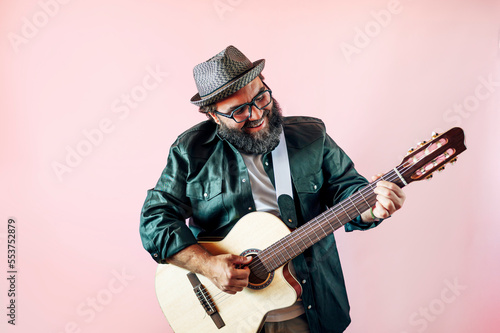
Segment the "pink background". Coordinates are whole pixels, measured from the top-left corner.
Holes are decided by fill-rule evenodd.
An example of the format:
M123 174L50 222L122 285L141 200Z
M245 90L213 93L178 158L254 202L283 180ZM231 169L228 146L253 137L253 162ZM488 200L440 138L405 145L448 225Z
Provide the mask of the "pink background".
M253 60L266 58L265 78L288 115L308 115L323 118L331 135L354 160L359 171L368 177L398 165L409 147L429 138L431 133L460 125L466 132L468 149L456 165L435 176L433 180L408 186L406 207L373 231L336 234L351 303L352 323L347 333L499 332L500 288L498 194L500 161L498 157L500 90L500 0L437 1L256 1L234 0L182 1L94 1L9 1L0 2L0 38L1 179L0 276L6 275L6 241L7 219L14 216L17 222L18 295L16 327L6 324L7 285L5 277L0 278L1 327L12 332L170 332L153 293L156 265L142 247L138 233L139 213L148 188L154 186L164 166L169 146L181 131L204 119L188 101L196 92L191 68L233 43ZM78 149L86 154L67 167L68 151ZM136 97L132 108L120 100L125 93ZM156 81L149 77L148 69L161 72ZM64 172L55 172L54 165L66 165ZM85 133L92 133L94 143L90 145ZM453 106L467 104L460 114Z

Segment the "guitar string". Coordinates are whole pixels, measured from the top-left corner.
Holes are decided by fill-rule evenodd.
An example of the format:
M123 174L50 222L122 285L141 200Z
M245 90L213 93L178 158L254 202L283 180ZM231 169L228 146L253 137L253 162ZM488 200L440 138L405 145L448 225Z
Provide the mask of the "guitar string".
M216 288L220 291L218 292L211 297L213 303L216 304L221 304L225 301L229 299L232 295L224 292L219 289L212 283L210 283L210 285ZM312 223L309 223L305 225L304 224L305 228L303 229L307 229L312 230L315 226L312 225ZM256 269L264 267L261 259ZM325 215L329 213L330 212L324 212L319 215L327 216ZM271 250L271 255L276 252L272 248ZM366 189L367 187L371 188L370 184L363 189L362 190ZM322 217L326 220L329 219L326 217ZM305 246L310 247L308 245L304 243ZM284 244L279 244L283 247L284 247ZM311 237L308 237L311 242L314 242L309 238ZM287 236L291 235L295 233L293 233L288 235ZM283 248L285 251L286 252L286 248ZM340 224L343 225L342 224L339 219ZM312 220L316 220L316 218L315 219ZM276 242L279 243L281 242Z
M395 169L401 173L404 173L408 170L415 164L427 156L423 156L420 160L414 161L413 164L406 167L403 164L388 172L376 181L369 184L338 204L319 214L323 216L323 221L318 219L319 216L314 218L309 222L303 225L301 228L297 229L297 233L293 232L277 242L258 254L260 260L258 261L257 265L254 265L254 269L259 269L264 268L264 271L267 272L263 261L266 260L274 253L279 250L272 249L276 245L281 245L286 254L291 257L287 260L285 257L285 263L297 255L295 252L292 258L285 247L286 244L280 244L285 239L289 237L293 239L297 235L305 232L310 241L312 242L309 236L310 232L304 231L307 229L312 230L319 240L323 239L318 236L314 228L320 228L326 236L331 232L336 230L347 223L342 223L337 214L341 210L337 207L340 203L340 208L346 213L345 215L351 220L348 212L354 210L349 206L347 212L341 203L349 198L355 210L359 213L359 211L355 205L358 205L364 201L370 208L365 196L367 194L369 201L374 195L373 190L377 183L382 180L386 180L392 182L401 178L402 177L395 172ZM233 295L221 291L214 295L213 300L218 300L219 304ZM332 230L326 231L324 229L320 224L326 221ZM304 250L315 243L308 245L300 238L305 246ZM338 223L334 221L332 226L332 214L338 221ZM304 251L299 248L299 254ZM402 166L401 170L397 169ZM383 178L387 176L387 180ZM268 254L265 252L272 252ZM253 262L248 266L251 266Z
M251 269L261 271L264 267L264 271L269 271L265 267L264 262L270 259L274 261L274 265L279 267L283 263L289 260L302 252L300 248L298 253L294 250L298 247L291 247L291 250L295 253L291 256L285 248L286 242L284 239L272 245L264 252L260 252L259 255L260 262L256 265L252 265ZM305 234L309 240L309 244L306 244L303 239L303 237L299 237L303 244L305 249L314 244L314 241L309 237L310 233L312 236L311 230L316 236L318 240L322 239L316 232L315 228L318 229L318 226L325 235L328 235L331 231L336 229L344 224L338 218L338 210L334 210L330 211L326 211L326 213L330 215L330 218L326 217L324 212L319 215L323 215L325 220L329 222L331 230L327 232L323 229L322 224L316 222L322 222L315 218L313 219L311 224L307 223L305 229ZM367 203L363 193L367 191L370 192L364 194L371 194L373 190L373 186L376 182L369 184L362 189L357 191L361 196L363 200L359 200L359 198L355 198L355 200L358 204L363 201ZM332 212L340 224L336 228L327 220L331 219ZM274 260L274 256L278 256L278 260L280 253L284 260L285 261L279 260L278 263ZM299 232L290 234L295 243L297 242L295 238L296 234L300 234L300 229ZM346 213L349 218L349 212L354 213L350 207ZM393 176L387 180L394 180L398 178ZM283 256L283 251L288 254L288 258ZM354 195L348 199L354 203L353 200ZM344 207L341 202L340 207L345 211ZM283 250L279 251L279 247L283 247ZM386 174L388 174L394 171L392 170ZM369 208L368 204L366 208ZM381 180L384 178L382 176ZM354 208L357 210L357 207Z
M203 287L204 288L198 289L195 293L198 298L199 299L203 299L207 301L205 302L210 309L213 310L215 307L214 301L210 296L207 290ZM201 294L201 298L200 296ZM202 305L203 307L203 304Z
M374 196L373 192L374 186L381 180L386 180L391 182L401 180L405 186L401 175L413 167L417 163L427 157L427 155L422 155L419 160L414 160L412 164L406 166L402 164L383 175L381 178L376 181L369 184L335 206L320 214L324 216L327 214L330 216L324 220L327 222L332 230L328 232L334 231L347 223L341 223L337 213L342 209L348 218L347 222L351 220L349 212L356 213L350 206L346 212L343 203L348 199L353 203L353 207L359 213L356 205L364 201L367 205L367 209L370 207L363 193L368 194L368 196ZM285 242L289 238L293 239L296 234L305 233L311 242L310 246L303 242L305 246L303 250L299 249L300 253L313 244L309 236L311 229L319 240L323 238L318 237L315 229L321 228L325 235L330 234L325 232L322 226L325 223L316 217L309 222L303 225L306 227L301 230L297 229L297 233L294 232L273 244L264 251L260 257L262 262L269 261L268 259L274 260L274 265L278 267L285 263L296 255L293 244L291 248L294 250L294 254L291 256L285 247L290 245ZM290 257L283 262L278 261L278 264L274 258L277 252L283 252L279 250L279 246L283 247L284 252ZM338 220L339 224L335 221L333 226L330 221L333 215ZM359 200L360 195L363 200ZM305 232L307 228L309 231Z
M309 240L307 245L303 240L304 248L308 247L315 242L309 237L313 231L319 241L320 238L315 231L316 226L318 223L318 219L314 218L311 222L306 224L301 228L300 227L297 231L286 238L291 238L294 239L296 235L301 236L305 234ZM284 249L284 243L287 243L287 239L285 239L278 242L267 249L261 256L261 260L265 261L270 258L278 251L280 247ZM339 207L335 207L332 211L327 211L322 214L325 220L328 220L328 215L332 216L332 213L337 219L340 208L344 210L343 205ZM274 266L279 264L274 260ZM299 237L300 239L304 239L304 237ZM330 228L334 228L331 224Z
M311 230L319 240L323 239L315 232L320 230L327 236L330 232L334 231L344 225L338 217L341 208L350 221L350 217L349 212L353 213L356 209L359 214L359 211L356 206L363 202L369 206L365 196L369 196L369 200L374 196L373 191L375 185L381 180L394 181L401 177L393 169L376 181L369 184L352 195L348 198L354 208L354 210L350 207L346 210L343 205L343 201L339 203L340 209L337 205L326 211L319 214L323 217L323 221L317 217L311 220L311 223L306 223L303 229L290 234L286 237L272 245L263 254L262 250L259 254L259 261L255 265L250 264L254 270L260 270L264 267L264 272L268 273L263 262L267 260L278 252L283 258L285 263L297 255L295 251L296 247L291 246L294 252L291 256L285 247L288 244L284 243L288 237L297 244L299 243L293 238L301 233L305 233L311 244L309 245L304 242L302 237L299 237L306 249L314 243L308 235L312 235ZM325 231L322 225L326 221L332 230ZM402 169L397 171L404 172L413 166L404 167L404 164ZM275 265L281 266L282 262L273 260ZM336 218L338 222L334 221L332 226L332 217ZM303 251L298 246L299 254ZM288 260L283 253L288 254ZM282 250L278 249L281 245ZM226 296L231 294L224 293ZM400 167L395 167L396 170Z
M283 239L277 242L266 249L265 252L260 252L259 256L262 262L270 259L274 261L274 265L279 267L280 262L273 259L273 257L281 246L285 252L287 252L285 248L286 242L286 238L292 238L297 244L298 242L294 239L296 235L301 236L301 234L305 234L309 240L309 244L307 244L303 241L304 237L299 237L303 244L305 249L311 246L314 242L309 236L311 229L319 240L321 239L317 234L314 229L319 222L316 216L310 223L304 224L301 228L297 229L297 232L294 232L288 235ZM343 224L338 218L338 211L333 210L320 213L327 222L329 219L326 214L333 214L337 219L342 226ZM321 224L319 224L320 227L325 235L329 235L330 229L328 233L321 227ZM330 227L334 230L336 229L330 222ZM287 260L285 257L285 262L292 258L289 253L289 257ZM368 185L364 188L368 188L372 189L370 185ZM299 255L303 251L299 248ZM294 253L293 257L298 254Z
M298 232L293 232L259 253L259 262L254 269L260 269L264 268L265 272L269 271L264 267L264 261L269 260L273 261L275 266L279 267L292 258L285 247L287 238L291 238L296 242L293 238L297 235L300 236L305 233L311 244L309 245L303 242L306 249L315 243L308 235L311 234L311 230L315 233L317 238L321 239L315 232L314 230L320 222L315 218L296 230ZM334 206L333 209L321 213L325 221L329 221L328 215L333 215L338 219L338 214L334 214L339 212L341 210ZM233 296L221 291L213 296L213 300L219 304L220 304L227 299L226 295ZM283 252L287 254L291 258L286 259L282 264L280 261L276 262L273 258L277 256L277 252L283 256ZM362 189L357 191L362 193L362 191L372 193L375 182L369 184ZM334 231L345 224L338 220L338 222L334 222L335 227L330 226ZM298 238L303 240L303 236ZM327 235L330 233L324 233ZM337 208L337 211L334 209Z
M263 262L277 250L271 248L277 245L281 245L286 254L290 257L288 260L284 257L286 261L281 264L283 264L297 255L293 246L292 245L292 250L294 250L293 257L289 254L285 247L285 245L281 244L285 238L291 238L295 243L299 243L294 238L295 236L300 235L300 232L305 233L312 243L313 244L308 245L304 242L302 237L298 237L304 245L304 250L314 244L309 236L311 229L319 240L322 239L317 234L315 228L319 231L319 229L327 236L330 232L334 231L344 225L351 220L348 212L354 213L352 207L348 207L347 212L341 203L346 201L347 199L339 203L341 208L345 213L343 217L347 216L348 220L344 223L337 217L340 210L336 205L314 218L309 222L305 224L303 230L299 230L297 233L293 232L286 237L267 248L264 253L260 252L258 264L254 265L256 269L260 269L264 268L264 272L268 272ZM421 158L408 166L401 165L388 172L376 181L369 184L352 195L348 198L354 208L358 213L357 217L360 215L356 205L358 205L364 201L368 209L371 206L366 199L365 195L367 195L369 200L375 196L373 192L374 186L381 180L393 181L400 180L405 183L398 171L404 173L420 161L427 156L422 156ZM216 295L225 294L221 297L217 297L220 303L232 296L231 294L224 293L221 291ZM332 230L325 231L322 225L326 221L331 229ZM332 214L339 222L334 221L332 226ZM299 254L303 252L298 246ZM323 220L319 219L320 215L322 216ZM309 228L309 232L305 231ZM272 252L268 254L265 252Z
M238 295L236 294L229 294L220 290L220 289L211 282L210 281L207 285L215 288L215 289L219 291L211 297L209 297L208 291L204 291L204 295L207 295L207 298L210 298L212 301L212 306L216 308L218 304L222 304L225 301L229 299L233 296ZM199 293L198 291L197 296Z
M349 221L351 220L349 213L355 213L357 207L345 209L343 204L344 200L337 205L319 215L328 216L324 219L329 223L331 229L327 234L324 230L321 225L324 221L319 220L315 218L311 220L311 223L307 223L303 225L304 228L297 229L298 232L291 234L267 248L261 256L261 262L270 259L274 261L274 265L279 267L282 264L291 259L296 255L294 247L294 254L292 255L286 250L285 246L289 246L289 242L285 242L290 238L295 241L294 238L295 234L305 233L309 239L311 243L310 245L305 244L306 248L314 244L309 235L315 234L318 240L323 239L315 232L322 230L325 236L345 224L338 219L338 215L343 215L338 211L343 210ZM374 186L378 181L383 180L393 181L398 179L399 175L395 174L394 169L387 173L378 180L369 184L348 198L355 205L363 202L367 203L364 195L374 196L373 192ZM274 260L273 256L276 256L276 252L282 252L284 251L290 257L283 262ZM332 214L340 223L334 222L333 227L329 220L332 218Z
M212 296L209 295L207 290L202 294L208 298L206 299L211 299L211 303L212 307L216 307L216 304L214 303L221 304L227 297L224 296L233 296L233 295L226 293L222 291L216 286L212 283L210 283L211 286L216 288L220 291ZM199 297L199 292L196 292L198 299Z
M290 256L290 255L286 249L283 239L272 245L266 249L264 253L261 250L259 257L260 258L259 262L254 269L258 269L265 268L263 262L264 261L270 258L276 266L280 267L280 261L276 262L273 258L273 256L277 256L277 252L283 255L283 251ZM313 240L309 236L311 233L311 229L315 234L319 241L320 238L313 229L318 227L315 225L321 222L314 218L311 223L304 224L302 229L299 228L297 233L292 233L288 235L284 238L294 238L295 234L300 236L301 232L305 234L311 243L314 244ZM214 295L213 299L217 304L221 304L224 300L228 298L226 295L231 296L231 295L221 291ZM327 211L320 214L324 216L323 218L328 221L327 215L332 215L329 213L332 213L338 218L337 214L335 214L335 208L331 212ZM368 184L366 187L358 191L359 192L372 189L372 184ZM329 226L334 230L343 225L343 224L339 219L339 224L336 224L337 228ZM305 243L303 243L306 249L310 246ZM285 262L292 258L286 259L284 256ZM282 248L281 252L279 247L283 247ZM329 234L325 232L325 236ZM303 239L303 237L299 237L299 239ZM275 247L278 247L276 250Z
M211 297L210 298L212 301L213 307L214 307L218 306L215 304L220 304L226 299L225 295L232 296L231 294L228 294L222 291L219 291L219 292L215 294ZM211 284L211 286L216 288L218 287L213 284ZM198 293L197 296L199 299ZM220 290L219 288L218 290ZM224 295L221 295L222 294Z
M350 213L354 214L357 207L350 207L346 210L344 206L345 200L331 209L324 212L322 218L326 221L316 218L312 220L312 223L305 225L307 226L298 232L303 234L304 232L311 233L311 230L317 237L319 241L321 238L317 236L316 230L322 229L322 224L326 226L325 221L328 222L329 229L325 236L345 224L339 218L340 215L343 220L346 216L347 218L346 222L352 220ZM365 202L366 205L366 196L374 197L373 190L377 182L369 184L354 194L348 199L356 205ZM397 179L389 172L380 179L381 180L385 179L391 181ZM337 219L338 223L335 220L332 225L333 218ZM271 255L276 249L271 249ZM370 208L367 204L366 209Z

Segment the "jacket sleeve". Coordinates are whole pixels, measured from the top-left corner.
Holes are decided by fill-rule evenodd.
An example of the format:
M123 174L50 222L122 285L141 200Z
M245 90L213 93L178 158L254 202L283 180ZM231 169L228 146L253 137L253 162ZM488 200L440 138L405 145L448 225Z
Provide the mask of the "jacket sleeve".
M359 174L354 168L354 164L347 154L326 134L325 136L323 168L325 179L324 185L328 193L326 205L330 207L347 198L368 184L367 179ZM380 224L382 220L376 222L366 223L361 220L361 216L358 216L345 225L345 231L362 230L370 229Z
M155 261L163 263L163 259L171 256L185 248L197 242L193 234L186 224L186 219L190 217L192 213L190 203L186 195L186 176L189 165L187 160L180 150L177 144L174 144L170 150L166 166L162 174L155 187L147 191L147 196L142 209L140 219L140 235L144 247L151 255Z

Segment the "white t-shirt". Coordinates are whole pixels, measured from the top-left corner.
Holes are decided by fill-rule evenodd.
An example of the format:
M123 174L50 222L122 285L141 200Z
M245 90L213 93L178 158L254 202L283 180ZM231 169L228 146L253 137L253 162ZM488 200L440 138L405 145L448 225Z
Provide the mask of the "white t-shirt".
M263 166L262 159L262 155L252 155L241 153L248 170L249 177L251 185L253 198L255 203L256 210L271 213L279 217L279 208L276 197L276 192ZM266 322L279 322L295 318L306 312L305 311L300 299L289 307L269 312L266 318ZM291 273L296 276L294 268L290 260L289 265Z

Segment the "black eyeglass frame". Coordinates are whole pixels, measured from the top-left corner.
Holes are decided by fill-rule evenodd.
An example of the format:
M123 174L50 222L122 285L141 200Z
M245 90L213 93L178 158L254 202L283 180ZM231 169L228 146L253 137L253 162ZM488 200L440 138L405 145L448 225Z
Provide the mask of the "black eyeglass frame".
M267 85L265 82L262 82L267 89L259 93L253 98L251 102L242 104L231 112L231 114L227 114L214 110L213 112L222 116L233 119L236 123L240 123L244 122L250 118L252 114L252 106L256 107L257 109L261 110L270 105L273 100L272 97L272 91ZM270 102L261 108L259 108L255 102L257 98L268 91L270 95ZM246 106L250 107L249 108L249 114L244 120L238 121L234 118L234 114L240 110L241 109L245 107Z

